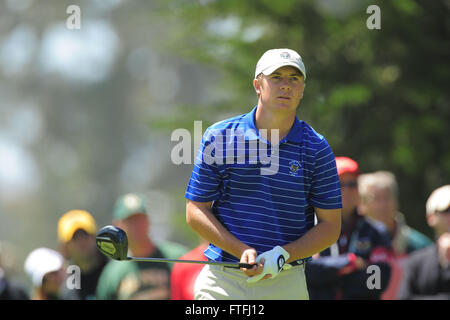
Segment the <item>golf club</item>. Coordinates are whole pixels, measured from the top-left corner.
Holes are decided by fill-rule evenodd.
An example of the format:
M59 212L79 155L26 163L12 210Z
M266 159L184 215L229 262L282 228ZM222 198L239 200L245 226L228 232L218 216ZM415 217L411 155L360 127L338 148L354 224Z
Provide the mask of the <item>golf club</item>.
M124 261L151 262L180 263L207 264L235 268L252 268L254 264L241 263L208 261L192 260L185 260L161 258L128 257L128 239L125 231L115 226L108 225L99 230L96 236L96 244L99 251L108 257L115 260Z

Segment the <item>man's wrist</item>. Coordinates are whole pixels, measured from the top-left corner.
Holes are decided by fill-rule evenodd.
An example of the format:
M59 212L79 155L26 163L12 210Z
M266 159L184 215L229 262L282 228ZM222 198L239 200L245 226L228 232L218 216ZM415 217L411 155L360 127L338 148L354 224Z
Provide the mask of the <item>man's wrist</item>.
M281 246L282 249L288 254L288 258L286 259L286 263L290 263L296 260L297 260L299 259L294 259L294 257L292 257L292 255L290 251L290 248L289 247L285 245L286 246Z
M255 256L257 254L256 249L253 248L245 244L244 244L236 251L238 252L238 256L237 257L239 258L243 256L241 255L243 255L245 251L252 250L256 251L255 252Z

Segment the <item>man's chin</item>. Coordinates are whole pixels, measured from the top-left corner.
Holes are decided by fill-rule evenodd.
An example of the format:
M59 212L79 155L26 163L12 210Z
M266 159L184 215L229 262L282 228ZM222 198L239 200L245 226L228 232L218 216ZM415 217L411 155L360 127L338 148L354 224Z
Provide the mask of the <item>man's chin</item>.
M274 107L277 107L281 109L285 109L289 110L296 109L296 108L298 104L295 104L293 101L289 100L285 101L281 101L277 99L273 104Z

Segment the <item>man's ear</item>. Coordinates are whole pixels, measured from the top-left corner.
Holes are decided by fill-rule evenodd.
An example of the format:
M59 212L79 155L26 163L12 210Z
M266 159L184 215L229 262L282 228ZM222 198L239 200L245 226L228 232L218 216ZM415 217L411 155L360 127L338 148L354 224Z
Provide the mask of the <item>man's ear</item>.
M436 214L428 214L427 216L426 214L426 218L428 225L432 228L434 228L438 222L438 216L437 218Z
M261 85L258 79L254 79L253 84L256 92L258 96L260 95L261 91Z

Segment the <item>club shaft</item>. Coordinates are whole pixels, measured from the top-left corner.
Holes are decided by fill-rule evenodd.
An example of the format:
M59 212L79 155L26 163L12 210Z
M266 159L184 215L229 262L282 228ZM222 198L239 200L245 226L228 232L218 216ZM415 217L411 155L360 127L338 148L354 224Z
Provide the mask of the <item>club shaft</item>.
M162 258L149 258L133 257L129 257L126 259L130 261L143 262L151 262L174 263L183 263L200 264L204 264L215 265L234 268L251 268L255 265L245 263L221 262L211 261L189 260L170 259Z

